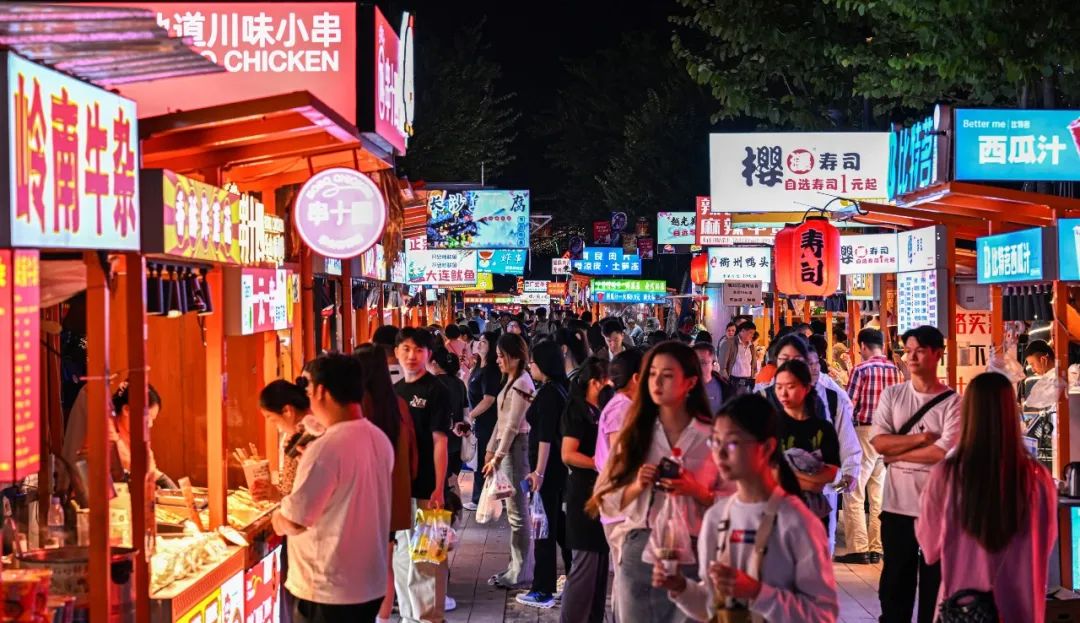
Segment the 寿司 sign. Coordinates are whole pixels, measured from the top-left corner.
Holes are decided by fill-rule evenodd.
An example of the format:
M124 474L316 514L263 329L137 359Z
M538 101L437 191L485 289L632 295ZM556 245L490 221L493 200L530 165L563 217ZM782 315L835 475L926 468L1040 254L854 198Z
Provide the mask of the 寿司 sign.
M318 172L302 186L297 197L294 213L297 230L304 242L315 252L327 257L345 259L356 257L374 246L382 238L387 218L386 204L379 188L367 175L355 170L343 168L331 168Z
M895 233L840 236L840 275L892 273L897 272L899 262L898 247L898 237Z
M8 142L7 217L0 219L0 246L128 251L140 249L139 152L136 105L129 100L8 52L5 58Z
M461 285L475 285L477 281L477 251L456 249L431 249L431 250L406 251L406 263L407 283L412 285L421 284L442 286Z
M836 196L862 200L881 200L885 199L889 158L889 132L831 132L827 133L723 133L710 135L711 197L722 198L724 212L788 212L803 204L822 206Z

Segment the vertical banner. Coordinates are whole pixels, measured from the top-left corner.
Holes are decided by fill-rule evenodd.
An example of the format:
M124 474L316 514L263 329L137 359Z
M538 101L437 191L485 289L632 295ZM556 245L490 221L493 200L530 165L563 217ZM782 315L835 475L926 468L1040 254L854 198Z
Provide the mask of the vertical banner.
M611 223L607 221L595 221L593 224L593 235L594 245L599 246L606 246L610 244L612 234Z
M12 482L37 472L40 462L39 400L40 369L39 272L39 253L35 251L0 251L0 360L9 371L0 382L0 482Z
M629 255L636 254L638 250L637 245L637 239L635 235L631 233L623 233L621 237L622 239L622 243L623 253Z

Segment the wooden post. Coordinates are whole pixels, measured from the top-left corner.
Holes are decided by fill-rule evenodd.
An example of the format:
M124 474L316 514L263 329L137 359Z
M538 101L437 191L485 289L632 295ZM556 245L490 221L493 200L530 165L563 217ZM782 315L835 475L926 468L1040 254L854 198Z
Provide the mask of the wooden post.
M779 293L774 293L773 297L772 316L773 325L772 326L772 334L774 338L779 333L781 317L781 299Z
M890 332L889 318L891 310L889 291L889 285L891 281L887 275L882 275L880 283L881 287L878 294L879 298L879 322L887 350L892 343Z
M145 259L137 253L125 253L126 326L125 333L128 363L131 459L130 491L132 515L132 545L137 551L134 565L136 594L135 605L137 622L150 619L149 588L150 584L149 561L153 551L156 528L154 509L154 493L156 484L149 470L149 457L151 439L147 414L148 404L148 376L146 346L147 340Z
M1068 366L1069 336L1067 329L1068 299L1068 284L1056 279L1053 283L1053 313L1054 317L1051 334L1055 356L1055 374L1060 378L1066 378L1066 371ZM1063 466L1071 462L1070 441L1070 421L1069 400L1067 391L1063 390L1058 393L1057 412L1055 427L1056 446L1054 450L1054 458L1053 471L1054 475L1063 474Z
M110 564L111 555L109 521L110 469L107 421L111 408L108 380L109 372L108 355L109 335L109 299L107 276L96 252L84 253L87 275L87 393L87 449L89 468L88 491L90 530L89 568L87 574L90 599L90 621L109 621L111 609Z
M348 260L343 260L342 264L341 291L342 289L341 305L342 309L341 316L342 333L341 331L342 349L344 353L351 354L356 346L355 334L356 330L355 312L352 297L352 262Z
M812 304L810 299L805 299L804 304L802 316L802 322L809 324L812 319Z
M206 372L207 456L207 478L209 501L209 528L214 529L227 524L227 459L226 450L227 444L224 402L227 389L223 376L226 366L226 347L223 326L223 315L224 305L222 269L214 267L206 277L211 294L214 313L204 317L204 333L206 345Z
M827 310L825 314L827 349L826 356L826 363L830 367L833 363L833 350L834 342L833 319L833 312Z
M859 301L852 301L848 301L847 321L846 325L849 338L849 342L850 348L849 353L852 370L861 360L861 352L858 342L858 333L861 329L861 309Z
M1003 286L993 285L990 288L990 322L991 344L994 349L1003 349L1005 333L1004 329L1003 308ZM1003 229L999 221L992 220L988 222L988 234L993 235L998 233L1002 233Z
M946 364L947 384L951 387L955 388L957 384L958 351L956 335L957 330L956 317L957 290L956 285L956 228L952 225L946 225L946 265L947 293L946 300L947 310Z

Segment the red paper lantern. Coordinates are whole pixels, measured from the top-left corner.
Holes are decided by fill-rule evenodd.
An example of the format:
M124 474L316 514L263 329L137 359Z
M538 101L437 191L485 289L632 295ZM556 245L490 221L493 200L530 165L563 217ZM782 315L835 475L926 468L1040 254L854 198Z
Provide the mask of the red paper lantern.
M692 258L691 267L691 279L694 284L701 286L708 283L709 262L707 253L700 253Z
M795 259L795 225L789 223L775 236L774 247L775 292L779 294L794 295L797 291L794 277L797 266Z
M791 275L794 282L794 293L812 298L823 298L834 294L840 286L840 237L838 229L823 217L809 217L794 230L790 244L786 245L790 250L792 265ZM778 262L778 271L785 266Z

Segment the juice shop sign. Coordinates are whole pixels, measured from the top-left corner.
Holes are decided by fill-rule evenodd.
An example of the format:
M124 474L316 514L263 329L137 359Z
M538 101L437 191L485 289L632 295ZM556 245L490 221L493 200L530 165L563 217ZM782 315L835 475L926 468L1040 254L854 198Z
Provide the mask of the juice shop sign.
M1036 281L1053 277L1044 273L1044 250L1051 251L1056 247L1043 244L1046 233L1042 227L980 238L977 242L978 282L984 284L1003 283L1023 281Z
M381 191L369 177L357 171L343 168L331 168L318 173L307 181L301 189L296 203L295 224L300 237L315 252L329 258L350 259L362 254L380 241L386 225L387 211Z

